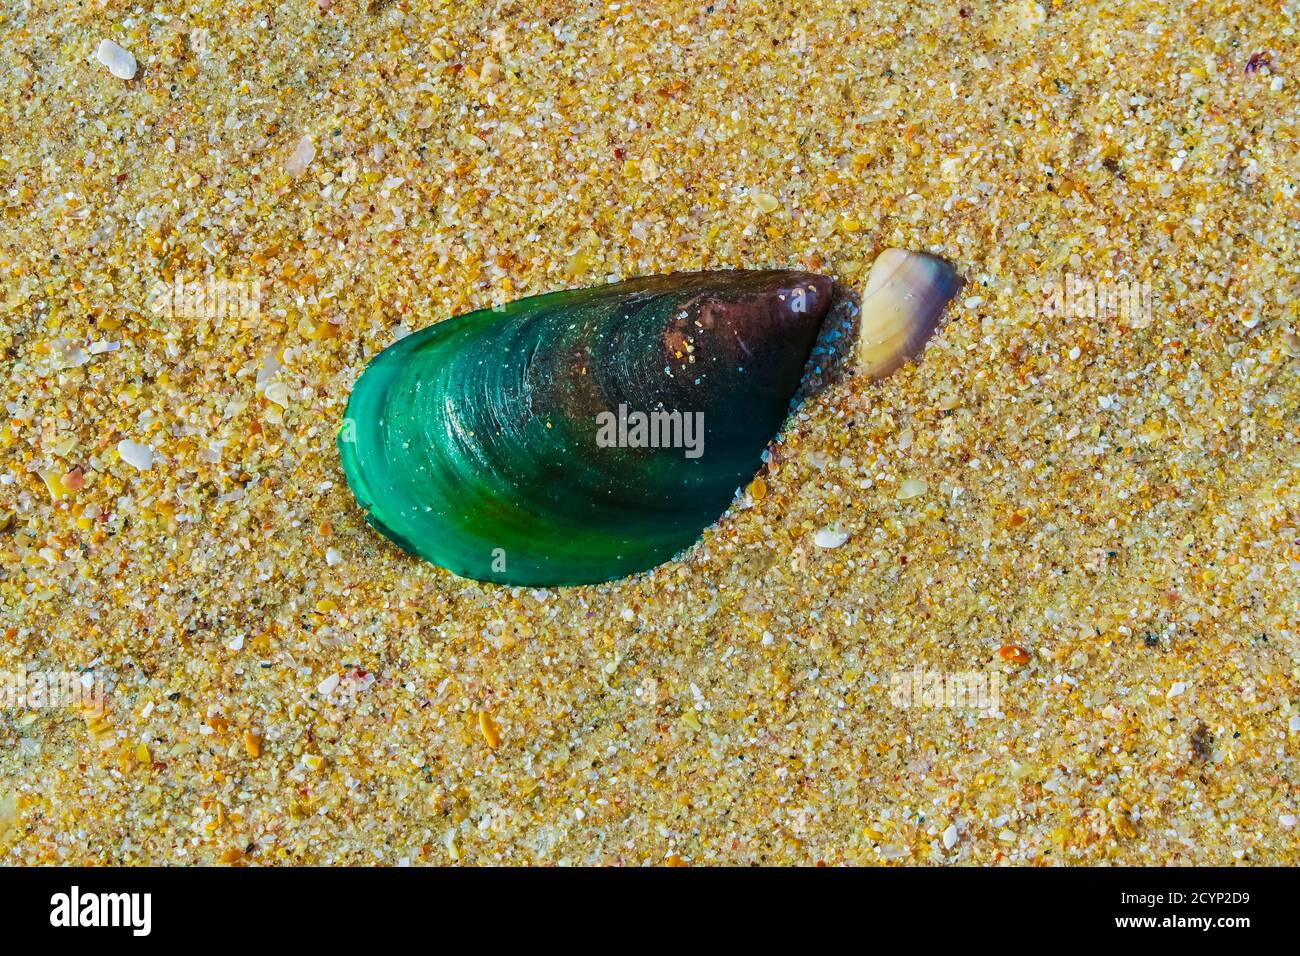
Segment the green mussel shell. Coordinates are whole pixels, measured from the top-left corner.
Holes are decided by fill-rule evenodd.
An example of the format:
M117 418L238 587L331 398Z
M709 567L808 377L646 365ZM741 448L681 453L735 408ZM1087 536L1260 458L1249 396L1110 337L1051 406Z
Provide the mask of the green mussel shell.
M795 271L722 271L643 278L596 288L552 293L453 318L407 336L373 358L353 388L338 444L347 481L371 524L406 550L464 577L506 584L540 586L602 582L651 568L691 546L759 469L763 451L782 426L832 297L832 282L824 277Z

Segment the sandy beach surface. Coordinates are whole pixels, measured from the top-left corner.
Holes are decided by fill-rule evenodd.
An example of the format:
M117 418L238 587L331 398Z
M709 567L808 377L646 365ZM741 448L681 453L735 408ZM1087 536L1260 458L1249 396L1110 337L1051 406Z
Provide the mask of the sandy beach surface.
M132 4L5 0L0 9L0 347L5 375L0 441L0 761L0 862L226 864L1288 864L1300 863L1300 503L1297 3L1291 2L804 2L499 3L158 0ZM611 584L540 591L467 582L401 553L365 524L344 481L334 441L350 388L367 360L406 331L524 295L648 274L708 268L803 267L859 288L875 255L891 245L945 256L967 280L922 360L881 381L840 380L798 407L762 475L694 549L647 574ZM40 699L37 680L69 673L106 692L92 701Z

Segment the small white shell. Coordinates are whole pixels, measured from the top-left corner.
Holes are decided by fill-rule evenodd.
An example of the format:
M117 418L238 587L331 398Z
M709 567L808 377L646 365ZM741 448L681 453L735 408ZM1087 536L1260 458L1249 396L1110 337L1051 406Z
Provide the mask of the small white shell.
M123 461L140 471L148 471L152 469L154 462L154 452L152 446L134 442L128 439L124 439L118 442L117 449L119 455Z
M301 176L315 159L317 153L315 145L310 136L304 135L298 142L292 152L285 161L285 171L288 176L295 178Z
M831 549L841 547L848 539L849 535L843 531L835 528L821 529L814 535L814 543L817 547Z
M923 479L915 478L907 478L900 483L895 496L897 500L908 500L925 494L928 489L928 485Z
M882 252L874 262L862 294L858 355L860 372L873 377L881 377L896 369L906 361L917 357L933 332L944 308L962 284L951 264L932 256L891 248Z
M113 76L129 81L135 77L137 70L137 62L132 54L111 40L103 39L98 46L95 56L98 61L108 67Z

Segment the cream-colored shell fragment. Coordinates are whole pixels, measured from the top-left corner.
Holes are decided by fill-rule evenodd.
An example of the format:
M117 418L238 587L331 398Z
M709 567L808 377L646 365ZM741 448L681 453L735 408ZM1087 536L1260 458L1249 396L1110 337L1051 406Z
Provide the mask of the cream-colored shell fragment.
M862 295L860 325L857 353L859 372L874 377L886 375L910 359L917 357L935 328L944 308L961 285L951 264L932 256L891 248L882 252L874 262Z

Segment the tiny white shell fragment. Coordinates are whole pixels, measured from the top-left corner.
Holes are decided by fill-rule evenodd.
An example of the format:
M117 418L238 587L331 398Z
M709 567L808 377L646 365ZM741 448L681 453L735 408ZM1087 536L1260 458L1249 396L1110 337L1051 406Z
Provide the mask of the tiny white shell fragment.
M332 547L326 549L326 562L328 566L336 566L342 562L342 556L338 550Z
M286 409L289 403L289 391L286 384L279 381L268 383L264 391L266 399Z
M822 548L831 549L840 547L847 541L849 537L848 533L837 529L828 528L817 531L814 537L814 543L817 547Z
M117 446L117 451L123 461L141 471L150 471L154 462L154 453L151 446L134 442L128 439L122 439Z
M339 675L335 673L323 680L317 687L317 692L322 696L328 697L339 685L341 680Z
M959 834L956 825L951 825L942 833L942 841L945 849L951 849L957 843Z
M924 480L916 478L909 478L901 482L896 493L896 500L908 500L925 494L928 489L928 485Z
M102 39L96 51L96 59L102 64L108 67L111 74L119 79L130 80L135 77L137 70L137 62L132 54L111 40Z
M1166 696L1167 700L1180 696L1186 692L1187 688L1187 684L1182 681L1176 681L1169 689Z
M296 145L293 151L285 161L285 172L292 177L301 176L316 157L316 148L310 136L304 135Z

